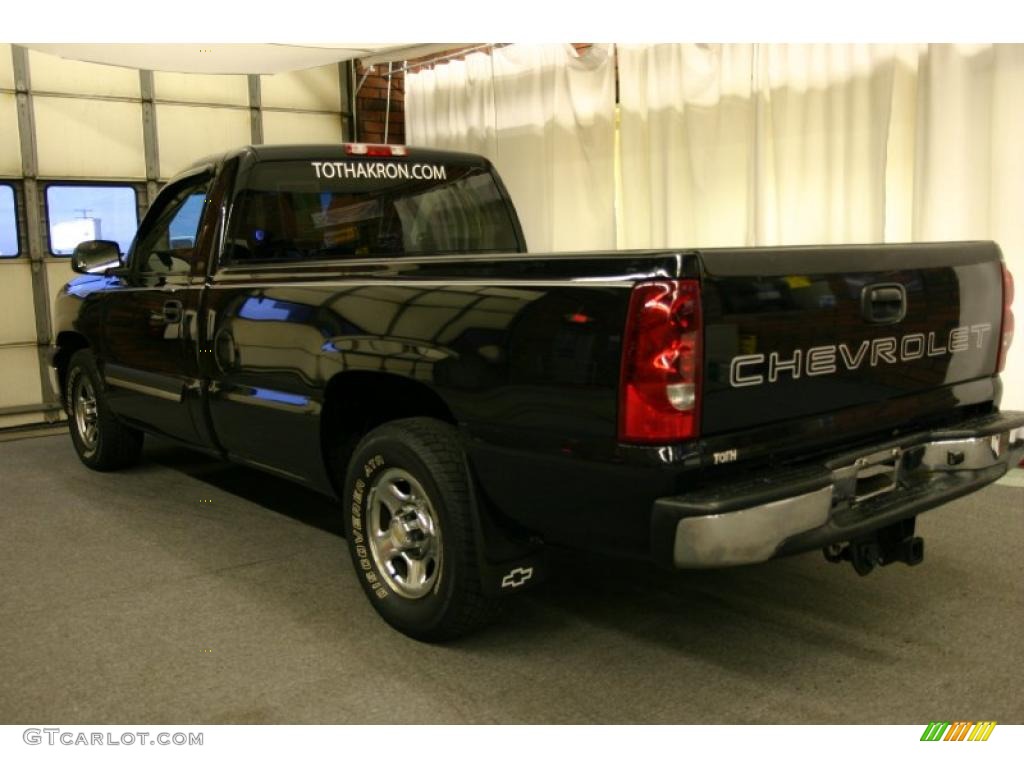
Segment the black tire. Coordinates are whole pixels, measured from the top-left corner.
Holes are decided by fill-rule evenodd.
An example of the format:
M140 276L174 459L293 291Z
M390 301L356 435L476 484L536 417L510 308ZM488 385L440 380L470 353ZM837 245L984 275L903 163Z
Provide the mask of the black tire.
M65 409L68 417L71 439L81 461L89 468L99 471L110 471L125 468L137 462L141 454L144 436L142 432L122 424L110 409L93 354L90 350L80 350L71 357L68 367L65 388ZM91 409L86 407L90 400L94 403Z
M472 485L458 433L451 425L431 418L409 418L386 423L367 434L353 451L346 475L343 512L348 546L359 581L376 611L394 628L414 639L431 642L450 640L473 631L491 621L499 611L500 600L483 595L474 536ZM396 512L391 512L401 492L408 492L409 498ZM410 546L391 558L386 555L396 544Z

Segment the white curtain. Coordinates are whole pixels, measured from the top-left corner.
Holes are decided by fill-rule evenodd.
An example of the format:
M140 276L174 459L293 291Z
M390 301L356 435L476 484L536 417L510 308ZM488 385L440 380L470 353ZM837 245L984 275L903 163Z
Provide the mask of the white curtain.
M756 158L754 169L754 243L783 244L883 241L885 230L886 151L896 57L893 46L857 45L765 45L756 47L754 77L756 119L752 142Z
M615 89L613 48L609 45L596 45L579 57L570 45L513 45L495 49L493 54L471 54L462 61L455 61L408 74L406 85L406 127L408 144L474 152L487 156L495 164L510 193L520 217L528 245L531 251L552 251L612 249L616 246L614 207L614 133Z
M996 239L1019 284L1024 284L1024 51L1023 45L667 45L619 45L621 194L618 244L628 248L981 239ZM1019 333L1004 374L1004 407L1024 409L1024 344ZM1018 289L1015 315L1024 316L1024 290Z
M407 143L411 145L468 152L484 155L493 161L496 155L495 115L492 59L489 54L478 52L467 55L464 59L410 73L406 76L405 109Z
M682 45L620 45L622 218L619 243L625 247L651 247L818 243L883 240L885 230L886 150L896 56L894 46L848 45Z
M751 98L751 69L753 62L753 46L662 45L648 46L619 45L621 189L619 244L627 249L695 244L752 244L752 204L754 107Z

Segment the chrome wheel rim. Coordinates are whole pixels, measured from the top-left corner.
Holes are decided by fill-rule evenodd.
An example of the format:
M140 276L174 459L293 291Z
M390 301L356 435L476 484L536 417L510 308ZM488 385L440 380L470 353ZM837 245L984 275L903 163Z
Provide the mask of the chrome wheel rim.
M82 376L76 382L74 394L74 417L78 434L87 452L91 452L96 449L98 442L98 413L95 392L92 384L86 377Z
M375 564L384 581L396 594L411 599L423 598L435 588L441 572L441 531L433 505L422 486L413 475L403 469L393 468L382 473L374 480L368 495L368 528L370 549Z

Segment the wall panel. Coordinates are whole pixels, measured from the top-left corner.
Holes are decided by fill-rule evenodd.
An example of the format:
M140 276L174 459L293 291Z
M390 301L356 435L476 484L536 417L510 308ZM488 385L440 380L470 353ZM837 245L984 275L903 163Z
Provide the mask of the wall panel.
M339 71L336 63L328 66L274 75L261 75L261 88L262 102L265 107L278 107L300 109L342 111Z
M17 107L16 98L13 94L0 93L0 175L13 176L20 176L22 171L19 132L17 118Z
M42 413L7 416L0 416L0 430L22 426L26 426L35 424L39 424L44 421Z
M13 63L11 45L7 43L0 43L0 88L14 89Z
M342 123L339 115L265 111L263 117L264 142L269 144L278 143L340 143L344 140Z
M250 116L248 110L222 109L158 104L156 110L160 157L160 177L169 178L201 157L250 143Z
M0 344L36 342L35 313L33 302L31 265L27 259L20 258L0 263ZM7 375L5 370L0 367L0 377Z
M21 347L0 347L0 371L5 372L0 379L0 408L16 406L39 404L42 400L37 348L33 345Z
M194 102L248 106L248 84L246 75L209 75L154 72L154 91L156 100Z
M40 175L64 178L145 178L141 104L54 97L36 97L34 101Z
M140 84L138 71L133 69L75 61L29 49L29 64L31 88L36 91L96 96L140 97Z

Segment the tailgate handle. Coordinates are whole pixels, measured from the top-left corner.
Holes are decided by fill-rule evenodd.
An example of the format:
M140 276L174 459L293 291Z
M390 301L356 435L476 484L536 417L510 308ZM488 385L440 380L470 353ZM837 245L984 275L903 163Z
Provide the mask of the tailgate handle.
M879 324L888 324L897 323L904 319L907 311L907 300L905 287L901 284L892 283L866 286L862 292L862 314L867 321Z

